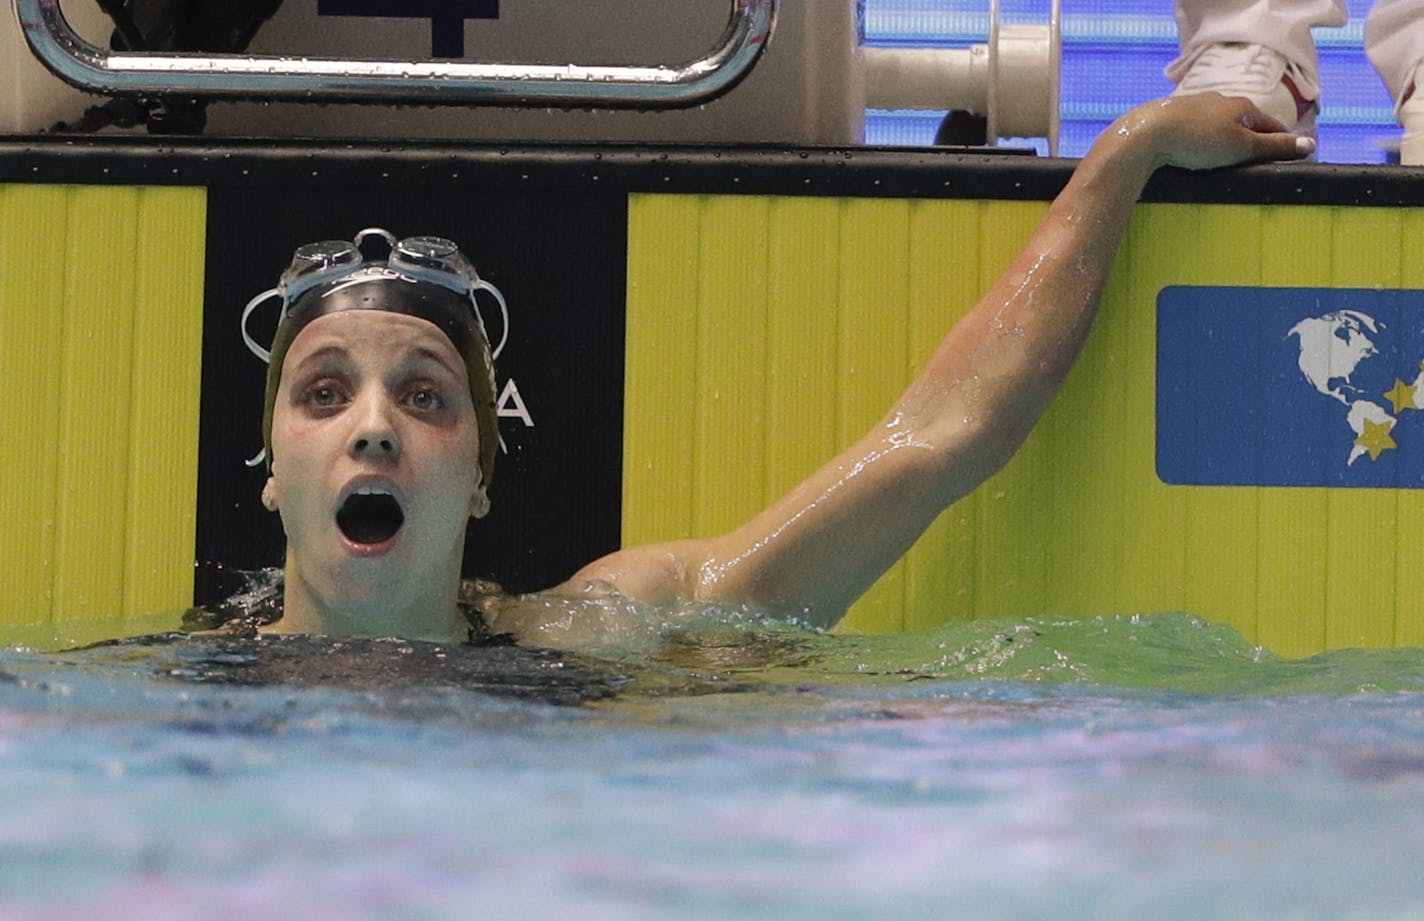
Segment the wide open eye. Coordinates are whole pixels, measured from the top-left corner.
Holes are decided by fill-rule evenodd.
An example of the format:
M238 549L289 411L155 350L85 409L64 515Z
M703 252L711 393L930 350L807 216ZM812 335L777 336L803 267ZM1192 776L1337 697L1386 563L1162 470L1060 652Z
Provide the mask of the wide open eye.
M421 386L412 389L405 399L405 404L418 412L436 412L446 407L446 401L438 390L430 386Z
M349 395L345 386L338 380L323 376L302 387L297 396L297 401L300 405L317 410L327 410L337 408L349 402Z
M310 393L309 398L310 402L314 405L321 406L330 406L335 404L339 401L340 397L339 393L333 387L327 386L322 386L313 389Z

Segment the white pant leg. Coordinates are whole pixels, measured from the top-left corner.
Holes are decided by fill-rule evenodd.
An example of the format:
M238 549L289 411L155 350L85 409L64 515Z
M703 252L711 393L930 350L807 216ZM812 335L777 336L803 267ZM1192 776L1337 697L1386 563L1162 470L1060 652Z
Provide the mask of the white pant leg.
M1410 86L1415 68L1424 58L1424 0L1376 0L1367 16L1365 28L1365 47L1367 55L1385 83L1397 108L1403 94Z
M1175 9L1181 54L1165 71L1167 78L1180 83L1200 47L1214 43L1239 42L1266 45L1305 69L1313 78L1318 72L1318 57L1310 29L1315 26L1342 26L1348 19L1346 0L1176 0ZM1419 6L1424 0L1381 0L1399 6ZM1313 98L1319 95L1319 85L1299 87L1307 97Z

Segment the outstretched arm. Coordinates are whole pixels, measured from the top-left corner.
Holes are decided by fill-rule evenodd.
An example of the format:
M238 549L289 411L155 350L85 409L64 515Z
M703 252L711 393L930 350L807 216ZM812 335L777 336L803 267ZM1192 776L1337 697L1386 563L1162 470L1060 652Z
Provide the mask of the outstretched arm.
M1016 259L970 312L950 330L922 372L876 427L751 521L723 536L623 550L583 568L562 589L573 593L596 581L644 601L711 600L797 613L828 626L909 548L942 510L992 475L1011 457L1050 402L1086 340L1115 253L1142 188L1158 166L1210 168L1251 160L1300 158L1314 149L1309 141L1287 133L1248 102L1210 94L1151 102L1127 112L1096 141Z

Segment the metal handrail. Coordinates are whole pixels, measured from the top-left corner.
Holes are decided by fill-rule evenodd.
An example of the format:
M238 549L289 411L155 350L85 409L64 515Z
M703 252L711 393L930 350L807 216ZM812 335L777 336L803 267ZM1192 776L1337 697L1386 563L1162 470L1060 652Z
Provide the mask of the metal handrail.
M732 0L729 23L714 50L699 60L676 66L610 66L498 64L457 61L340 59L266 55L219 55L116 52L96 47L76 34L63 16L58 0L13 0L22 30L34 54L60 78L86 91L103 95L180 96L281 101L493 105L503 106L660 109L699 105L728 91L749 72L770 38L780 0Z

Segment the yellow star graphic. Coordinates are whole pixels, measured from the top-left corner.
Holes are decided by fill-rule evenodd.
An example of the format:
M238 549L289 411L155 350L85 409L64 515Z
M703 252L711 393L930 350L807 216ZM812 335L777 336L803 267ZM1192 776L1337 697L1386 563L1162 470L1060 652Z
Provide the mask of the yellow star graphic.
M1393 388L1382 395L1392 402L1395 415L1399 415L1404 409L1417 409L1415 402L1415 388L1397 378Z
M1372 461L1377 460L1382 451L1398 448L1390 434L1393 422L1378 423L1368 420L1363 420L1364 431L1355 439L1354 444L1365 448L1369 454Z

